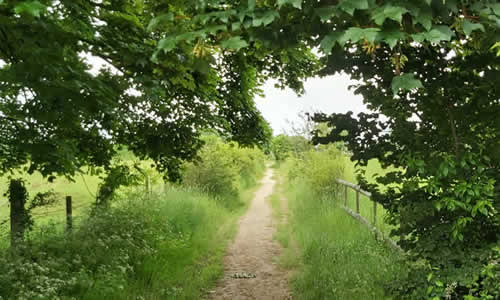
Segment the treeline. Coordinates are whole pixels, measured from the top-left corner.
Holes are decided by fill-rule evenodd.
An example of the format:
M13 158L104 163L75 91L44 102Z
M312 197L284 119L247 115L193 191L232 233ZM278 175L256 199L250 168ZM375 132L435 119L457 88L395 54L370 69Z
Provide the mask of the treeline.
M249 188L255 185L265 168L265 155L261 150L254 148L244 148L233 142L226 142L216 136L204 136L206 143L199 153L199 158L196 162L184 164L182 168L183 183L163 185L160 181L151 180L153 186L146 191L143 184L118 189L116 195L108 206L96 206L70 231L65 231L57 224L36 225L26 232L24 241L9 251L4 248L0 255L0 299L153 299L200 298L220 275L222 271L222 258L226 244L234 232L236 221L250 198Z

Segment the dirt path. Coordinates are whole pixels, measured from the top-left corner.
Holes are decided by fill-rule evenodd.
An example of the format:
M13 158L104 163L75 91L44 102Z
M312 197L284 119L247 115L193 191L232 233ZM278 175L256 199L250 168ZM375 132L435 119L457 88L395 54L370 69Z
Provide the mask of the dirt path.
M271 209L266 198L271 195L275 182L272 178L273 173L272 169L268 169L259 190L257 191L248 211L239 222L239 230L235 239L229 248L224 260L225 268L224 278L219 282L215 291L210 299L291 299L288 292L287 273L278 266L278 259L281 249L279 243L273 240L275 228ZM234 278L236 277L247 277L245 278Z

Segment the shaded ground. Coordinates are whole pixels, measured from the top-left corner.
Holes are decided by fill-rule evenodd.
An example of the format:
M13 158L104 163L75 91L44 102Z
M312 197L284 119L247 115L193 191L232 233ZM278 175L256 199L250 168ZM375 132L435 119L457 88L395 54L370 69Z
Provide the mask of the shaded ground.
M291 299L288 288L287 272L279 267L278 260L281 249L279 243L274 240L275 224L272 218L272 211L266 199L272 193L275 181L272 177L273 173L272 169L268 169L266 175L262 181L262 185L256 193L248 211L239 222L239 230L235 239L229 248L224 260L225 268L225 274L218 284L209 299Z

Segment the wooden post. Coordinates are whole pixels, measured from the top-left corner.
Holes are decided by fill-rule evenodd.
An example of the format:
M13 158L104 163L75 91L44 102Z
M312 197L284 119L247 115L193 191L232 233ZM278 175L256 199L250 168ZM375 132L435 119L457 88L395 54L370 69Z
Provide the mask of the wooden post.
M374 205L373 210L373 224L376 225L377 217L377 202L373 201Z
M14 248L20 243L24 241L24 233L27 227L28 215L25 206L26 201L27 197L27 192L23 181L19 179L11 179L9 185L10 216L10 223L11 247Z
M343 186L345 187L345 193L344 206L347 207L348 197L348 189L347 185Z
M72 197L70 196L66 196L66 223L67 227L66 228L68 232L72 230Z
M356 210L357 214L360 214L360 195L359 190L356 190Z

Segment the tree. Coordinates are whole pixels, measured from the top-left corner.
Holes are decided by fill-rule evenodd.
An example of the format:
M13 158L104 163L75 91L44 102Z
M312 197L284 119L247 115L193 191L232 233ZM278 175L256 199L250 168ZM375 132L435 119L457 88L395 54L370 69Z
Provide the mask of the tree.
M256 93L263 71L250 66L244 60L256 58L250 54L215 51L207 52L201 45L196 52L188 47L179 47L169 53L157 52L158 40L177 28L167 25L168 15L159 20L151 17L166 8L181 16L192 11L183 1L170 1L166 4L154 1L0 1L0 134L0 174L23 166L28 173L38 172L47 177L63 175L71 178L85 166L111 168L112 157L116 154L117 145L125 145L139 157L153 159L159 171L165 171L168 180L177 180L179 167L183 160L192 160L203 143L199 138L201 129L215 128L243 144L262 143L271 136L269 127L251 101ZM86 57L105 61L107 66L93 73ZM161 33L154 30L158 27L162 27Z

